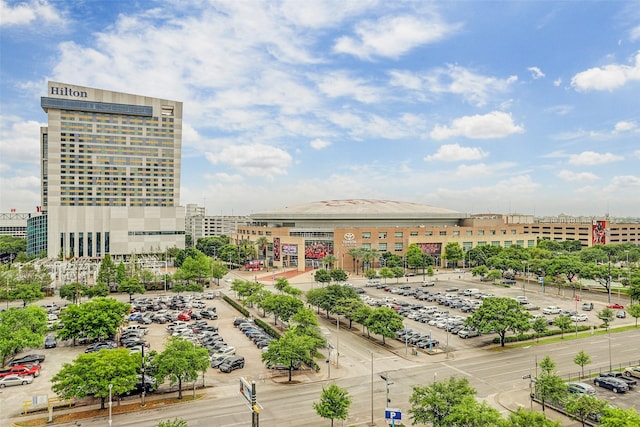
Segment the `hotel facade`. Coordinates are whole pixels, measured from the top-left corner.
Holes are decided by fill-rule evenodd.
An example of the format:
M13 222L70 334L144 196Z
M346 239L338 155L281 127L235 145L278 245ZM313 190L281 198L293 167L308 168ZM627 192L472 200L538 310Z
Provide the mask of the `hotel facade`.
M28 222L28 254L38 255L45 252L49 258L91 257L100 258L108 253L115 257L124 257L137 253L160 253L171 247L184 248L185 222L184 208L180 206L180 183L183 106L181 102L79 86L56 82L48 82L47 96L41 98L41 106L47 114L49 126L41 128L41 206Z

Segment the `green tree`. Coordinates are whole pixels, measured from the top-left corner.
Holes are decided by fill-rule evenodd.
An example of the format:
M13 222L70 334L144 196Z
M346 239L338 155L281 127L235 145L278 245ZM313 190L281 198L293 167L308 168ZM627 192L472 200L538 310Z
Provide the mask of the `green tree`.
M249 297L255 293L263 289L264 285L258 282L237 280L232 281L231 290L235 291L240 299Z
M542 372L536 379L535 388L535 395L541 400L543 412L545 411L546 406L546 402L559 403L566 397L568 390L561 377L557 375L555 370L556 366L555 362L548 356L545 356L539 364Z
M26 305L36 300L44 298L45 294L41 290L41 284L37 283L30 283L24 284L18 283L9 293L10 299L15 300L23 300L23 307L26 307Z
M327 255L323 258L320 261L324 268L328 270L332 270L333 265L337 262L337 259L335 255L330 254L328 255Z
M5 366L7 359L26 348L36 348L42 345L43 339L47 332L47 315L44 309L40 307L31 306L22 308L11 308L0 312L0 354L2 365L0 366Z
M604 400L601 400L595 396L588 396L590 395L579 393L581 394L572 394L569 398L565 405L567 412L576 418L582 423L582 427L585 427L585 423L590 414L600 414L607 404Z
M158 423L156 427L188 427L187 423L184 419L180 418L176 418L172 420L167 420L161 421Z
M81 354L71 363L65 363L60 371L52 377L52 390L59 396L65 399L76 398L80 399L89 396L94 396L101 399L101 408L104 409L106 399L109 395L109 388L111 384L113 395L121 395L133 389L138 380L138 366L135 359L127 349L114 349L110 350L102 350L96 353Z
M501 270L496 269L492 269L487 273L486 278L493 281L501 279L503 276L503 274Z
M396 278L396 283L397 283L399 278L403 277L405 273L404 274L404 269L401 267L392 267L393 277Z
M88 287L82 284L78 283L71 283L63 285L59 288L59 294L61 298L68 300L75 304L77 303L76 298L87 295Z
M370 280L375 278L379 275L378 274L374 269L370 269L365 272L365 277Z
M502 427L502 420L500 412L485 402L479 402L472 396L463 396L463 400L452 408L447 420L450 426L461 427Z
M257 251L259 255L259 259L262 259L265 265L267 264L267 253L269 245L268 239L264 236L261 236L256 239L255 244L257 247Z
M557 316L554 320L554 325L560 329L561 333L561 337L563 340L564 336L564 333L569 331L573 327L573 323L570 318L571 317L565 316Z
M627 311L631 317L635 318L635 326L637 329L638 325L638 319L640 316L640 303L634 303L627 307Z
M333 383L326 388L323 386L321 397L319 402L313 402L313 407L320 417L331 420L331 426L333 427L335 419L344 420L348 418L348 411L351 404L351 398L346 390Z
M530 411L520 407L516 412L512 412L503 424L503 427L562 427L562 423L547 419L544 413Z
M317 282L325 284L330 283L332 279L329 271L322 269L320 269L315 271L314 276L314 280Z
M292 371L301 363L306 363L312 366L316 365L311 356L312 351L317 348L315 339L305 335L299 335L292 331L287 331L282 337L277 340L272 341L267 348L267 351L262 353L262 360L270 365L281 364L288 367L288 381L292 381Z
M86 296L90 298L99 297L107 297L110 293L110 289L106 284L98 283L98 284L86 288Z
M580 350L573 359L575 364L581 367L581 378L585 377L584 376L584 366L591 363L591 358L584 350Z
M60 313L59 323L60 327L57 331L57 336L62 340L71 339L76 340L81 337L102 339L114 335L123 322L124 317L129 311L131 305L120 302L112 298L97 298L93 300L83 303L78 306L74 305L69 306Z
M477 276L481 277L479 278L484 278L489 272L489 268L485 265L481 265L475 267L471 269L472 276L476 277Z
M275 289L281 292L288 286L289 286L289 282L287 278L285 277L278 277L275 281L274 285Z
M530 314L524 310L519 302L511 298L501 297L490 297L483 300L482 305L474 312L472 316L466 319L465 325L476 329L482 333L488 333L493 330L499 335L501 346L504 346L506 333L510 331L518 333L527 331L530 327L529 319L532 318Z
M385 285L387 280L388 279L395 277L394 276L392 269L388 267L382 267L379 271L378 275L379 274L384 280Z
M219 286L219 280L225 276L228 272L229 271L227 265L222 261L215 260L211 260L211 274L212 278L216 279L216 282Z
M209 366L209 355L207 349L196 345L191 342L179 337L170 337L167 342L164 351L157 355L157 359L158 373L156 379L160 384L168 377L171 385L178 383L178 399L182 399L182 383L185 381L195 381L198 377L199 373L204 373Z
M600 427L636 427L640 425L640 416L634 407L625 409L614 407L605 407L602 418L601 417Z
M141 294L145 293L146 288L142 285L137 277L133 277L123 281L118 287L118 292L128 293L129 297L129 302L131 303L133 294Z
M275 294L271 294L264 299L261 305L265 312L273 314L274 318L274 324L277 324L278 319L286 323L290 320L291 316L304 307L304 303L296 297L289 295Z
M455 267L459 261L460 261L464 258L465 254L462 248L458 242L449 242L445 247L444 256L445 260L446 258L447 266L450 261L452 263L452 267Z
M331 278L336 282L341 283L341 282L345 282L348 278L347 274L344 270L337 268L331 270L330 273Z
M386 307L378 307L373 310L366 321L366 325L370 333L372 333L381 335L383 340L383 344L384 346L386 337L392 338L396 336L396 332L403 328L403 317L390 308Z
M538 343L540 335L544 334L548 329L548 324L547 319L543 317L538 317L540 318L536 318L532 325L532 329L536 332L536 339Z
M450 377L447 381L434 382L432 385L422 386L414 386L413 391L409 399L411 406L409 413L412 420L412 424L426 424L430 423L435 427L447 427L451 426L449 417L455 407L465 401L465 397L473 397L477 391L469 385L468 379L464 378L458 380L454 377Z
M9 235L0 235L0 258L6 258L14 261L19 253L26 253L27 245L27 239L13 236Z
M427 259L426 255L421 248L417 244L413 243L408 246L405 255L407 262L408 268L415 269L421 268L425 268L429 265L431 265L432 259Z
M105 284L109 289L113 289L117 288L118 280L118 269L112 259L110 254L106 254L100 263L97 279L97 283Z
M610 324L615 318L613 310L607 307L596 313L597 317L603 322L603 326L608 329Z

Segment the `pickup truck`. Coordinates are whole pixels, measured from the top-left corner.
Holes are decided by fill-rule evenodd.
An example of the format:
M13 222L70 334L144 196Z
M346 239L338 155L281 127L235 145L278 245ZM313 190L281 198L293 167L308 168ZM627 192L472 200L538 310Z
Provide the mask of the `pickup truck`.
M41 367L40 365L17 365L10 368L0 370L0 377L11 375L19 375L24 376L31 375L35 377L39 376Z

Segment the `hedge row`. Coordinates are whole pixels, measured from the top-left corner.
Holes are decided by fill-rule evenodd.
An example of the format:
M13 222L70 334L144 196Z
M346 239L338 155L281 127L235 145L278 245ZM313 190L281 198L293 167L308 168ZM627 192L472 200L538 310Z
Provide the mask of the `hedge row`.
M558 329L552 329L544 332L540 334L535 333L527 334L523 334L512 336L505 337L505 343L510 343L524 341L534 339L540 337L545 337L557 335L562 334L562 331ZM592 326L581 325L577 327L579 332L590 330ZM494 337L492 343L496 344L500 343L500 337ZM575 328L572 328L571 330L563 332L566 334L573 332L575 332Z
M260 319L254 319L254 323L259 326L272 337L276 339L280 338L281 335L269 324ZM225 295L222 299L232 306L237 310L243 315L248 318L251 314L246 308L239 303L233 299Z

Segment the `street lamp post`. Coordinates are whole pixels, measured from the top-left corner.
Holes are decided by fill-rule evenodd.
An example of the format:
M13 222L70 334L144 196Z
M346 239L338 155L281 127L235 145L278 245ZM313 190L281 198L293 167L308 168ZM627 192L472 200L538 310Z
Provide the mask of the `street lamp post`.
M108 387L109 389L109 400L108 405L109 409L108 418L108 423L110 427L112 424L112 391L113 385L111 384L110 383Z
M528 265L527 261L523 261L523 262L525 269L525 281L523 281L523 295L527 296L526 295L526 290L525 283L528 279L528 273L527 275L528 269Z
M340 367L339 366L339 343L340 323L340 317L341 316L337 315L336 324L337 327L336 332L336 368Z
M370 351L371 357L371 420L369 425L371 426L375 426L374 417L374 403L373 394L374 388L373 384L374 378L374 364L373 351Z

